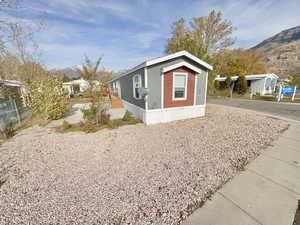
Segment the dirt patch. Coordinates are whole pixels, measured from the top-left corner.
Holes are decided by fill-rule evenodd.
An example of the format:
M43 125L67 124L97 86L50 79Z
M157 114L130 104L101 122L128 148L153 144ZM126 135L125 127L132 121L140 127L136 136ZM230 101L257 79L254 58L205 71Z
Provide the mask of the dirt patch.
M195 209L203 204L209 196L241 170L246 163L258 156L265 146L269 144L288 126L286 122L220 106L209 106L206 117L148 126L142 124L127 126L111 130L103 130L92 134L76 133L56 133L49 128L34 127L27 129L16 135L12 141L3 144L6 150L0 153L0 166L7 168L7 179L0 189L0 224L140 224L177 224Z

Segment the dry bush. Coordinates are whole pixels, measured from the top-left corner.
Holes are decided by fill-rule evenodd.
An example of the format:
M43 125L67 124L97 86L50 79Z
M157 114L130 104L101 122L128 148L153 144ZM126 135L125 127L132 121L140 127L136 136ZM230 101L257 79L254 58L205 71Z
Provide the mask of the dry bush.
M15 134L16 130L14 125L12 121L10 121L4 126L3 130L0 130L4 138L8 139L9 138L13 137Z
M46 120L53 120L62 118L65 112L68 112L69 106L66 96L65 96L62 84L62 80L50 74L46 74L48 75L43 76L39 79L35 79L32 83L28 85L29 92L25 98L25 102L27 106L29 106L34 114Z

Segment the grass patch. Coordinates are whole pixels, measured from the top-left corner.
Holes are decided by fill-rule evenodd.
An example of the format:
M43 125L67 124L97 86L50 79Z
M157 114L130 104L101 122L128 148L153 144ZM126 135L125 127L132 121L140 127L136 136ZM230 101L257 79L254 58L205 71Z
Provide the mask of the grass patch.
M64 121L62 125L56 128L56 131L60 133L77 132L94 133L103 129L115 129L122 126L127 125L134 125L142 122L136 118L129 112L127 110L123 118L124 119L105 121L105 124L102 123L98 124L87 119L86 121L75 124L70 124L66 121Z
M296 211L294 220L293 225L300 225L300 199L298 202L298 206L297 211Z

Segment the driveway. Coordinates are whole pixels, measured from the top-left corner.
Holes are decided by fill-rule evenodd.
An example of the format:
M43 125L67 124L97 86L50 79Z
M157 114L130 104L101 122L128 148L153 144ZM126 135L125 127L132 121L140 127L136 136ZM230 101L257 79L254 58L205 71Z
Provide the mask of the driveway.
M248 100L244 99L240 99L232 98L234 99L226 98L221 98L217 99L212 98L208 99L208 103L223 105L230 106L258 111L282 117L300 121L300 104L298 103L281 103L266 101Z
M237 174L247 162L251 161L264 151L265 147L278 137L282 131L287 128L287 122L221 106L208 106L206 117L147 126L142 124L127 126L111 130L104 130L91 134L85 134L80 132L70 133L56 133L53 129L41 127L34 127L24 130L12 139L1 146L0 151L0 224L20 225L25 224L43 225L58 224L108 224L167 225L176 224L182 220L194 209L220 188L225 183Z

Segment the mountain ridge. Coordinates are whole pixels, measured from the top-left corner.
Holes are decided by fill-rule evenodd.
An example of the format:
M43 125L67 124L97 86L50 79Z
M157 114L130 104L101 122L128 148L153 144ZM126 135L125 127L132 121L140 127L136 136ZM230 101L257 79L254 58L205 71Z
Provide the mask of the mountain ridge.
M265 55L265 62L266 68L268 73L274 73L278 75L282 78L286 78L290 75L296 72L300 72L300 26L295 26L297 27L290 28L282 31L268 38L261 42L257 45L251 48L252 49L260 51Z

